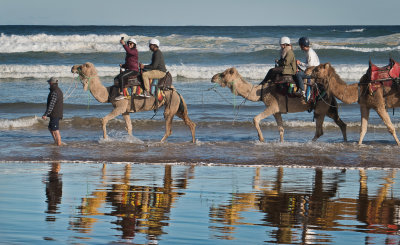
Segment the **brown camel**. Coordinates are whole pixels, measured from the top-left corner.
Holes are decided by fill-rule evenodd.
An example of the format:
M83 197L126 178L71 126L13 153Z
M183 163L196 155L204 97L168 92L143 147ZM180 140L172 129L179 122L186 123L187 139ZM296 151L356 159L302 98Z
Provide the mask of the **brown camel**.
M367 130L370 109L374 109L381 118L387 127L389 132L394 138L398 146L400 146L400 142L397 136L393 125L387 112L386 108L391 108L400 107L400 95L399 91L392 87L387 87L381 86L376 91L371 94L368 87L369 81L368 77L365 73L361 78L359 83L349 85L341 79L332 66L328 63L317 66L311 73L312 77L316 79L316 82L323 84L328 92L340 100L347 104L358 102L360 106L361 118L361 123L360 136L358 144L361 145Z
M142 111L150 111L165 106L164 117L166 123L165 134L161 140L163 143L172 133L171 127L173 118L176 115L181 118L190 129L192 137L192 142L195 143L195 128L196 124L189 119L188 115L187 106L182 96L174 89L165 91L165 99L159 103L157 108L155 105L155 97L144 98L140 97L134 99L134 108L138 108L134 111L131 110L131 100L125 99L117 101L111 101L114 108L111 113L102 118L103 137L107 139L107 133L106 124L112 119L122 114L126 124L126 128L129 135L132 135L132 126L130 117L130 113ZM94 98L101 103L109 103L109 93L106 87L104 87L99 78L95 66L91 63L88 62L82 65L74 65L70 72L78 74L85 91L89 89Z
M305 102L302 98L294 97L286 97L278 92L277 84L273 83L267 83L264 87L261 85L253 85L243 79L235 68L230 68L221 73L219 73L213 76L212 83L216 83L223 87L227 86L235 95L239 95L250 101L258 101L262 100L267 107L264 111L252 119L258 133L259 140L264 143L264 138L259 125L261 120L264 119L272 114L275 117L280 135L280 141L284 142L284 131L282 118L281 114L298 112L302 112L310 109L311 105ZM316 132L313 141L317 140L321 136L323 135L323 122L326 115L333 119L340 128L343 135L344 141L347 141L346 130L346 124L339 118L337 107L337 103L334 97L329 97L323 101L318 101L315 108L314 115L316 119Z

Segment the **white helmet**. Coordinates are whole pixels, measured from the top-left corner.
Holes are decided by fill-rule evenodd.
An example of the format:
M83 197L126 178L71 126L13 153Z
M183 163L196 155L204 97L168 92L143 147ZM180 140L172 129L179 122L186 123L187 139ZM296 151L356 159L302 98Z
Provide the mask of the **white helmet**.
M160 45L160 43L158 39L153 38L153 40L152 38L149 42L149 45L153 45L152 44L157 46L158 48Z
M130 42L131 42L135 44L136 46L137 44L137 43L135 39L133 38L131 38L127 41Z
M290 44L290 40L289 37L283 36L285 37L281 37L280 41L280 45L285 44Z

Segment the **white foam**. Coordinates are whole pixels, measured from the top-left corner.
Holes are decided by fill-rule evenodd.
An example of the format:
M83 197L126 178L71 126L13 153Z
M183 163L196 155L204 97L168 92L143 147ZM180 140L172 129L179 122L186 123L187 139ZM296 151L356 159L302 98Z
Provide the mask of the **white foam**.
M349 50L353 51L366 53L373 52L383 52L396 51L400 50L400 46L391 47L375 48L368 47L368 48L359 47L339 45L322 45L317 43L312 46L317 50L317 49L321 49L340 50Z
M34 78L42 79L54 76L61 78L71 78L74 76L71 72L71 66L65 65L13 65L0 65L0 78L5 79L11 79ZM173 65L167 66L173 77L183 77L193 79L211 79L213 75L222 72L228 68L233 67L228 65L212 66L188 65L180 64L182 65ZM343 64L339 65L334 65L334 67L339 76L346 81L358 81L361 77L368 70L368 65L356 64ZM270 68L275 66L272 64L244 64L235 66L241 76L247 79L258 80L262 80ZM119 67L115 66L96 66L96 68L100 77L113 77L119 74Z
M47 34L21 35L9 35L2 33L0 35L0 53L46 52L73 53L107 53L124 52L119 42L121 36L129 37L126 33L115 35L100 35L96 34L78 35L51 35ZM278 38L268 36L253 38L244 37L242 38L235 38L222 36L182 35L173 34L168 36L161 36L155 37L160 40L162 50L166 52L171 51L178 52L182 51L223 53L254 52L265 50L279 50ZM313 48L318 49L335 49L350 50L358 52L376 52L397 51L400 49L399 42L400 33L395 33L390 35L374 37L340 38L333 38L327 39L315 37L312 41ZM131 36L137 40L137 47L140 52L149 51L148 41L154 37L138 35ZM366 29L354 29L347 32L362 32ZM299 46L293 45L294 49L299 50Z
M36 124L39 123L40 118L39 118L35 116L33 118L29 117L30 118L9 119L0 119L0 129L8 129L23 128L27 128L31 127Z
M365 28L360 28L358 29L354 29L344 31L346 32L350 32L348 33L355 32L364 32L365 30Z

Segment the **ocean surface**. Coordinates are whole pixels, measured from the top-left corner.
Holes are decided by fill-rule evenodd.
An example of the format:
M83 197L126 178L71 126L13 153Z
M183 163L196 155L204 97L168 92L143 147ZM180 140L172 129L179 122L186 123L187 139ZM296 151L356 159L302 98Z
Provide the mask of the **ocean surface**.
M302 61L306 57L296 44L299 37L308 36L322 63L330 62L346 82L354 83L367 71L369 58L377 65L386 65L390 57L400 60L400 26L336 26L206 27L80 26L0 26L0 155L3 160L86 160L164 162L272 164L338 165L384 167L399 167L399 149L376 113L371 111L370 125L362 147L357 145L360 122L360 112L357 104L348 105L340 104L339 114L347 125L349 143L345 143L338 127L327 117L324 126L325 134L316 142L310 142L316 132L312 113L304 112L283 115L285 126L285 143L278 143L279 136L274 118L270 117L261 122L266 143L259 143L251 118L263 111L264 103L244 101L242 97L233 96L227 88L214 87L210 82L213 75L233 66L251 83L259 83L279 55L279 38L287 34L292 40L296 57ZM148 48L148 40L154 37L159 39L168 69L174 77L174 85L186 100L190 117L197 125L197 144L191 144L189 131L180 119L176 118L173 125L173 133L165 144L158 144L165 130L162 109L156 115L153 111L132 114L134 138L126 136L124 123L121 116L109 123L109 140L103 141L100 120L112 110L111 104L99 104L92 96L83 90L79 80L70 72L72 65L92 62L96 66L104 86L112 85L113 77L119 73L119 64L124 62L125 53L119 42L121 36L134 38L138 41L139 61L145 64L150 63L151 53ZM51 147L52 140L47 129L48 122L41 120L49 88L45 81L52 76L58 77L65 97L65 117L61 124L61 134L66 146L54 156ZM399 112L395 110L389 114L398 130L400 124Z
M227 243L231 240L248 241L253 244L267 243L340 244L343 234L367 244L393 244L392 234L399 234L399 177L391 174L400 169L400 150L377 114L371 110L368 130L362 146L357 146L360 126L360 113L358 104L347 105L339 102L339 115L347 125L348 142L344 142L340 130L330 118L325 118L324 133L315 143L310 141L316 132L312 113L305 112L284 114L285 142L281 144L274 117L267 117L261 124L266 143L260 143L251 119L264 110L264 103L245 101L242 97L234 96L228 89L214 86L210 81L213 75L234 66L247 81L256 84L260 82L279 56L279 38L284 35L291 38L297 59L304 60L306 55L298 48L297 41L301 36L308 36L322 63L330 62L346 83L355 83L367 71L369 59L378 66L387 65L390 57L400 61L400 26L252 26L240 27L180 26L0 26L0 202L2 215L15 213L15 224L0 223L2 243L25 243L34 237L34 243L40 244L45 240L69 239L66 243L119 243L150 244L154 239L162 243L207 244L207 236L215 242ZM160 40L167 67L173 76L175 87L186 100L190 118L197 124L195 144L191 143L190 131L179 118L175 118L172 127L173 133L165 143L159 143L165 131L163 110L131 114L134 137L127 136L123 119L119 116L108 124L109 139L103 140L100 119L113 110L111 104L100 104L88 93L83 91L80 81L70 71L73 65L91 62L96 66L104 86L111 86L125 57L125 53L119 42L121 36L134 38L138 41L139 61L147 65L152 58L147 43L152 37ZM120 188L133 188L129 193L136 193L134 185L149 196L172 192L160 183L155 184L151 181L162 177L168 166L184 172L192 167L200 170L200 176L193 185L194 198L183 201L182 205L200 205L210 201L195 215L188 218L181 213L168 213L177 205L170 200L155 225L159 231L152 233L146 231L153 227L148 215L137 219L148 223L136 234L124 235L124 217L136 217L129 207L121 206ZM27 216L41 227L52 227L54 235L40 233L40 239L34 231L19 239L14 235L26 230L21 220L26 216L18 211L25 199L16 197L20 195L32 196L23 180L45 186L51 179L52 164L60 164L64 191L62 201L56 201L62 208L57 218L61 223L48 222L35 210ZM53 76L58 77L64 94L64 118L60 124L63 147L55 147L47 128L48 122L41 119L49 90L46 80ZM318 210L309 233L301 233L308 224L307 211L304 207L312 197L312 187L320 191L309 179L321 169L336 178L347 170L346 194L339 197L337 192L326 194L323 190L316 205L324 207ZM254 178L252 170L260 168L262 179L269 180L271 171L289 172L288 179L300 178L282 192L276 192L267 182L266 193L248 185ZM370 200L358 193L351 193L351 185L361 185L363 170L368 170L373 184ZM87 217L85 202L94 195L111 195L100 211L94 211L94 217ZM121 187L121 166L131 166L139 172L150 173L144 177L145 183L131 179ZM344 213L323 223L330 208L343 209L365 204L367 210ZM278 204L288 208L279 218L266 209L272 204L267 200L279 198ZM99 171L103 163L118 172L109 172L105 182L90 170ZM400 110L389 111L390 118L399 132ZM257 226L265 233L265 223L269 228L265 237L253 236L247 232ZM193 240L194 233L180 234L187 224L200 234L199 240ZM242 193L236 189L239 182L251 189L244 191L252 201L242 199ZM378 192L386 183L398 184L381 197ZM211 222L190 223L189 219L204 219L208 214ZM360 218L357 212L377 212L366 221L366 214ZM31 202L45 203L43 191L41 197L34 196ZM179 187L171 198L185 194L186 189ZM384 206L379 210L371 210L374 201ZM302 210L299 216L289 216L299 206ZM84 227L95 223L101 226L95 229ZM356 195L362 196L360 200L346 199ZM161 228L172 223L175 230ZM72 180L82 183L80 187L68 182ZM325 205L334 199L338 206ZM295 231L289 224L295 218ZM103 234L116 239L98 238ZM217 186L224 186L224 190L213 190ZM389 196L388 205L381 200ZM329 187L333 181L329 176L327 182ZM242 202L242 206L235 207L235 202ZM155 203L145 209L158 207ZM80 191L79 197L71 194ZM211 181L207 176L216 176ZM101 216L101 212L112 216Z

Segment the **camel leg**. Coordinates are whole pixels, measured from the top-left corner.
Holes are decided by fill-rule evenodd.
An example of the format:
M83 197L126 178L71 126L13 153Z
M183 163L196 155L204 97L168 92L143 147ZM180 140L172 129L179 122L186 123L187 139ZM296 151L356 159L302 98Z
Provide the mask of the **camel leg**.
M384 108L378 108L377 112L378 114L382 119L385 125L386 125L389 132L394 138L398 146L399 145L400 147L400 142L397 137L395 130L395 128L390 119L390 117L387 112Z
M161 140L161 142L164 142L172 133L172 123L174 115L170 113L164 113L164 117L166 125L165 134Z
M274 106L269 106L268 108L259 114L255 117L253 118L253 122L255 126L258 133L258 137L260 142L264 142L264 138L259 124L261 120L262 120L274 113L278 112L276 111L279 111L274 108L271 108Z
M184 122L190 129L192 137L192 143L194 143L196 142L195 135L195 131L196 125L189 117L187 113L187 111L182 111L184 112L178 111L177 114L177 116L181 118Z
M347 127L346 123L343 122L339 116L338 111L338 106L336 100L333 100L331 104L331 106L328 111L327 116L334 120L334 121L339 127L342 133L344 141L347 142Z
M122 108L123 107L115 107L112 112L105 116L105 117L101 119L102 123L103 135L104 139L106 139L108 138L107 134L107 130L106 128L108 121L109 121L125 112L126 112L126 107Z
M358 144L361 145L365 136L365 135L367 131L368 122L369 118L369 108L368 108L364 105L360 105L361 118L361 122L360 135Z
M323 135L323 124L325 116L325 114L314 113L314 115L316 122L316 130L314 138L313 137L312 141L316 141L317 139Z
M122 114L123 117L125 121L126 127L126 129L128 133L128 135L132 136L132 125L131 121L130 114L129 112L126 112Z
M283 122L282 118L281 113L276 113L274 114L273 114L277 123L278 128L280 136L280 142L284 142L284 133Z

